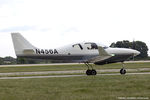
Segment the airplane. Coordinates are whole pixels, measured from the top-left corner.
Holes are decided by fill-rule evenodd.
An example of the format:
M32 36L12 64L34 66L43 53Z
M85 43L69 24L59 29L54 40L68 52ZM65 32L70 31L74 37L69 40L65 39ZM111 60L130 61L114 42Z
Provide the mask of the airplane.
M91 63L93 63L96 65L100 65L107 64L111 63L122 62L122 68L121 67L120 72L123 76L126 72L126 71L124 67L124 63L123 62L127 60L128 58L139 55L140 53L139 51L131 49L125 48L113 48L97 43L91 42L87 42L77 43L73 44L58 48L52 49L41 49L34 46L30 43L19 33L11 33L13 43L15 52L17 57L27 58L42 59L56 60L56 61L60 60L65 61L75 61L79 63L84 63L87 67L86 74L89 75L96 75L97 73L97 71L92 67Z

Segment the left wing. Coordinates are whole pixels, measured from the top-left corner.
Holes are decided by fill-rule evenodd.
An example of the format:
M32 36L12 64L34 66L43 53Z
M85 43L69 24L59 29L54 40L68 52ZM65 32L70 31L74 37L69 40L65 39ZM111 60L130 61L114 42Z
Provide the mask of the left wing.
M100 55L89 60L89 62L93 62L93 63L101 61L108 59L112 57L112 55L108 54L104 49L103 47L99 46L98 48L99 54Z

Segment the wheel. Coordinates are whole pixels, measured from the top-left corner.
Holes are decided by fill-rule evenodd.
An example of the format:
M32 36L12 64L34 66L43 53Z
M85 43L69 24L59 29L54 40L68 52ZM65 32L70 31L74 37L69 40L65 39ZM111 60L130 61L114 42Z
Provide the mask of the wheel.
M96 75L97 74L96 70L92 69L94 70L91 70L91 75Z
M86 72L87 75L91 75L91 73L92 71L88 69Z
M126 74L126 71L123 67L120 71L120 74Z

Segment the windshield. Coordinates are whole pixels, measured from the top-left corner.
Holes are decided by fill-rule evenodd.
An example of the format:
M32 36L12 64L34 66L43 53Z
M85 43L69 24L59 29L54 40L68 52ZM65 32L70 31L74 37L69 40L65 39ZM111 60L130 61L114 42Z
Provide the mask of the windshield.
M105 49L109 48L109 47L103 44L98 43L97 45L103 47Z

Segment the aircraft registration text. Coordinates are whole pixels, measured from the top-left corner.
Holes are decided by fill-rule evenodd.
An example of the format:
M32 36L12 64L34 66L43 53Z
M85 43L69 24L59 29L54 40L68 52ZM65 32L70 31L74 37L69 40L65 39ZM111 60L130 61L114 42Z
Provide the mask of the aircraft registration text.
M58 51L55 49L36 49L35 52L36 50L36 54L58 54Z

